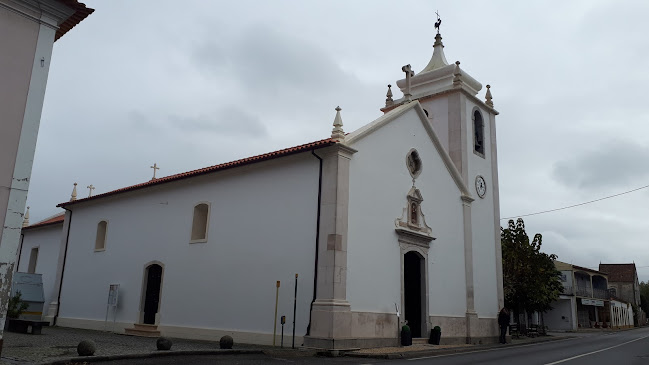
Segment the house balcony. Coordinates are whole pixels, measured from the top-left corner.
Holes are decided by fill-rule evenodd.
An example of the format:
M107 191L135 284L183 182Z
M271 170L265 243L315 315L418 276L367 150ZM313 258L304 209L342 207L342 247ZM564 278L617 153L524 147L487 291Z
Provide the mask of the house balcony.
M584 297L588 297L588 298L592 297L592 289L588 287L577 287L575 291L575 295L577 296Z
M603 299L609 299L608 292L606 289L599 289L595 288L594 290L593 288L593 296L594 298Z
M589 287L576 287L576 288L568 286L564 286L564 290L562 294L565 295L575 295L579 297L591 298L604 299L609 299L608 291L604 289L597 289L599 288L592 289Z

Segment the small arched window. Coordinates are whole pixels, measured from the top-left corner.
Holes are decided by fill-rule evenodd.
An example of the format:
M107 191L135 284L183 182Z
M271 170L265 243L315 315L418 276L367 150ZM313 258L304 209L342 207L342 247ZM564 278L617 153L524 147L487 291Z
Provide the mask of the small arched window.
M30 273L35 273L37 263L38 259L39 247L35 247L31 249L29 263L27 272Z
M483 119L481 113L477 110L475 110L473 116L474 143L474 151L484 157L485 152L484 129L484 124Z
M210 208L208 203L201 203L194 206L191 238L191 242L205 242L207 239L208 230L209 212Z
M100 251L105 250L106 239L107 233L107 222L105 221L100 221L97 226L96 240L95 245L95 251Z

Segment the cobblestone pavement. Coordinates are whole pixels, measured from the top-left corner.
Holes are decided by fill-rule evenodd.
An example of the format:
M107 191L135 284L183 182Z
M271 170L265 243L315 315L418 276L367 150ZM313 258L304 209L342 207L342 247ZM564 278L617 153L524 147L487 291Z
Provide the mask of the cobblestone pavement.
M13 364L32 364L77 356L76 347L81 340L93 340L97 346L96 355L108 355L146 353L157 351L156 346L156 338L149 338L129 336L107 332L54 327L44 327L41 335L33 335L4 332L4 342L0 364L4 365ZM172 350L213 350L219 348L218 342L178 339L172 339L173 343Z

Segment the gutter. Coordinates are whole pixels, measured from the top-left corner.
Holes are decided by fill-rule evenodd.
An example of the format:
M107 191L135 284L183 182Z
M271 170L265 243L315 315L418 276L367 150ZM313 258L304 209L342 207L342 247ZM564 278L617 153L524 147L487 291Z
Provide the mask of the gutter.
M317 288L318 270L319 248L320 219L321 213L321 196L322 190L323 160L316 153L315 155L315 150L311 150L312 155L319 160L319 176L318 187L317 210L317 222L316 229L315 252L314 275L313 295L313 299L310 305L310 311L309 322L306 335L310 335L311 323L311 316L313 304L316 299Z
M22 252L24 237L24 232L23 234L21 229L20 239L18 249L18 254L14 272L18 272L19 269L21 256Z
M63 281L66 262L68 249L68 245L71 225L72 219L72 210L63 207L65 210L70 212L68 223L68 227L66 235L65 248L64 252L63 263L61 272L61 276L59 284L59 289L57 299L57 304L58 302L56 313L53 319L53 326L56 326L57 320L59 315L61 304L61 296Z

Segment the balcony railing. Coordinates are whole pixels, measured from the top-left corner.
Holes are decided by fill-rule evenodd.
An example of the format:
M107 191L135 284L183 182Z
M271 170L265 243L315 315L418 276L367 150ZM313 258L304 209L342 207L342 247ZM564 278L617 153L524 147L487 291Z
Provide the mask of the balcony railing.
M595 298L604 299L608 299L608 291L604 289L593 289L593 297Z
M590 297L592 296L592 292L591 288L587 287L577 287L575 293L578 296L586 297Z
M560 294L567 295L574 295L573 288L572 286L568 286L564 285L563 292Z
M603 289L592 289L588 287L577 287L575 288L567 286L564 286L564 290L562 294L567 295L573 294L573 289L575 289L574 292L575 295L578 296L590 298L607 299L609 298L607 290Z

